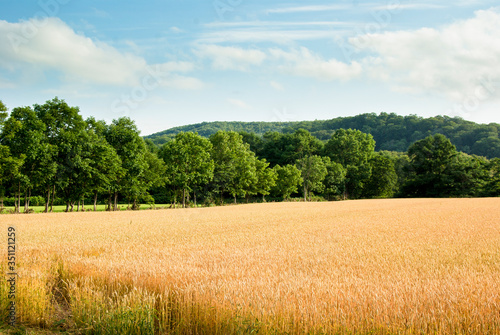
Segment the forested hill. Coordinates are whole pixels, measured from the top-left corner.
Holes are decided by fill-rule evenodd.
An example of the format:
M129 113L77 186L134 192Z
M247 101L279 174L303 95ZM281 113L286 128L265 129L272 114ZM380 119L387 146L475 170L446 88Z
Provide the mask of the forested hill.
M348 117L341 117L328 120L323 120L292 122L208 122L172 128L146 137L150 139L157 144L163 144L180 132L196 132L202 136L208 137L220 130L242 131L261 135L271 131L286 133L291 133L300 128L307 130L320 140L328 140L337 129L356 129L372 135L376 142L376 150L384 150L406 152L409 146L416 141L437 133L443 134L451 140L458 150L470 154L474 154L491 158L500 156L500 124L496 123L484 124L479 124L456 117L440 116L425 118L414 115L405 116L383 113L379 114L371 113Z

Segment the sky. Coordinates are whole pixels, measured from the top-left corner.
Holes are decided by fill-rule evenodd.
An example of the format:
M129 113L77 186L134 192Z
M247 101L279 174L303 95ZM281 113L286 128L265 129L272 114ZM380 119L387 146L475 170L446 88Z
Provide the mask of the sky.
M110 121L123 116L133 118L144 136L173 127L207 121L285 121L322 120L368 113L415 114L424 117L447 115L481 123L500 122L500 8L498 2L489 0L389 0L383 1L343 0L338 1L184 0L122 1L114 0L0 0L0 99L9 109L43 103L57 96L72 106L78 106L83 116Z

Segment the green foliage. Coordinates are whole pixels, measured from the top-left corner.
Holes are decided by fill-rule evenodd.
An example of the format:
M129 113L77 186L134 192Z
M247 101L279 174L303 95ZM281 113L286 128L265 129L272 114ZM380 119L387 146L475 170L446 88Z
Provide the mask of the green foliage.
M358 130L346 129L340 129L334 133L329 141L325 144L324 151L325 155L329 157L333 161L342 165L346 172L344 191L344 198L359 198L362 194L364 185L371 176L371 169L370 160L374 154L375 142L371 135L363 133Z
M235 203L237 197L248 196L252 194L252 185L257 182L255 162L255 154L249 149L249 145L244 143L241 135L232 131L227 132L220 131L210 137L212 148L211 154L215 165L213 182L219 193L221 200L224 192L228 192L233 196Z
M420 197L438 197L448 195L452 189L453 185L452 175L450 173L455 156L458 154L454 145L444 136L440 134L428 137L415 143L409 148L408 153L411 162L410 169L412 176L405 185L404 192L406 195Z
M341 195L344 189L344 185L346 176L346 170L341 164L331 161L329 157L323 157L324 162L327 170L327 173L323 182L325 187L325 193L329 196L336 196Z
M482 196L493 196L497 197L500 196L500 158L496 158L491 160L488 164L488 171L489 173L486 180L486 183Z
M285 200L289 199L290 195L297 192L298 188L301 183L301 173L299 169L294 165L289 164L285 166L276 165L273 169L275 171L277 179L276 180L276 185L272 188L272 192L276 195L281 196Z
M253 185L252 192L254 194L261 194L264 200L266 195L270 194L271 189L276 185L277 174L274 170L269 168L269 163L264 159L260 160L256 159L255 163L256 169L256 181Z
M322 192L324 188L323 182L327 174L327 168L325 162L322 157L316 155L312 156L307 156L298 160L296 165L300 171L302 180L303 191L304 201L307 201L308 197L310 198L311 192L315 191Z
M395 169L393 160L386 156L378 154L370 158L371 171L371 175L369 179L365 184L363 193L365 197L374 198L392 198L395 192L397 185L398 176Z
M264 134L275 132L287 134L291 134L300 128L308 131L315 137L323 141L328 141L337 129L356 129L372 135L377 144L376 150L406 152L411 144L428 136L439 133L448 137L458 150L470 154L480 155L489 158L500 157L500 124L495 123L487 124L479 124L464 120L458 117L439 116L428 118L419 117L415 115L401 116L395 114L382 113L378 114L370 113L349 117L341 117L329 120L324 120L292 122L209 122L174 128L155 134L146 136L158 144L164 143L181 131L187 131L198 132L201 136L208 137L220 130L230 130L256 134L265 138ZM285 163L276 161L255 151L259 157L268 159L272 166ZM252 151L255 147L251 145Z
M453 144L443 135L437 134L417 142L411 146L408 152L410 159L409 171L412 173L403 189L403 194L408 196L427 197L446 197L453 196L457 197L470 196L479 196L485 192L485 187L488 182L488 178L491 174L490 166L487 160L483 157L473 156L458 152Z
M179 189L183 190L183 208L185 205L186 191L189 191L196 187L202 186L208 183L212 180L214 171L214 162L210 154L212 147L212 143L208 140L194 133L178 133L174 140L163 145L159 152L159 157L162 158L166 165L166 173L170 184Z

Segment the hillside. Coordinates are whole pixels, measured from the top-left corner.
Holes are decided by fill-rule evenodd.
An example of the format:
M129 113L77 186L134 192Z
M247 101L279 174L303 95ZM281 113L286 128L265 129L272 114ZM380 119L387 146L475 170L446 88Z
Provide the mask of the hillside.
M425 118L414 115L405 116L383 113L379 114L372 113L349 117L340 117L328 120L303 121L291 122L206 122L173 128L157 133L145 137L160 145L166 142L180 132L196 132L206 138L220 130L243 131L256 134L260 136L271 131L289 133L301 128L306 129L319 139L327 141L336 130L342 128L346 129L350 128L359 130L372 135L377 143L376 150L384 150L405 152L411 144L430 135L438 133L442 134L449 138L459 151L491 158L500 156L500 123L480 124L462 119L458 117L440 116Z

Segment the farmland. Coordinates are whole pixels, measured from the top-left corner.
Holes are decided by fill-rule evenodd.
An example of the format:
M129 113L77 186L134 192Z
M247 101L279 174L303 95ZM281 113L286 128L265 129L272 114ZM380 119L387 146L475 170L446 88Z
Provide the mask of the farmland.
M92 334L120 333L233 334L247 333L330 334L398 333L407 334L435 333L440 334L495 334L500 332L500 198L479 199L401 199L311 203L274 203L188 209L0 216L1 232L6 235L8 226L15 227L17 234L17 322L25 326ZM0 297L1 306L8 305L5 280ZM6 243L0 252L2 260L6 259ZM7 272L3 260L2 273Z

